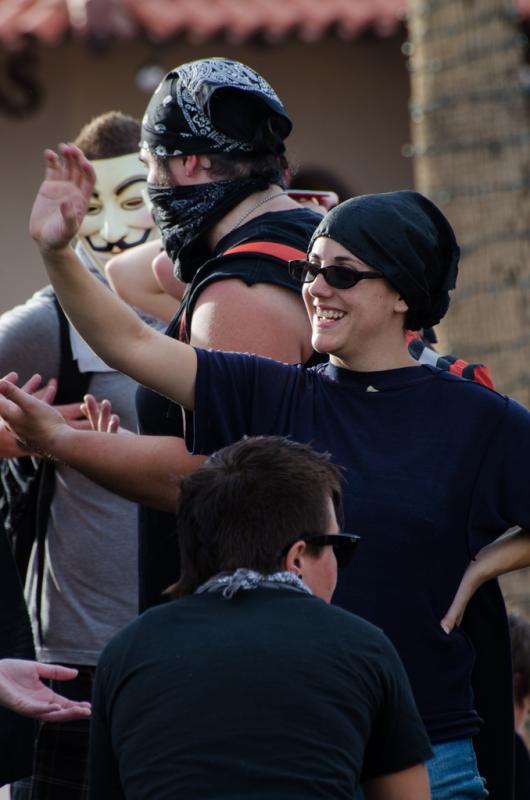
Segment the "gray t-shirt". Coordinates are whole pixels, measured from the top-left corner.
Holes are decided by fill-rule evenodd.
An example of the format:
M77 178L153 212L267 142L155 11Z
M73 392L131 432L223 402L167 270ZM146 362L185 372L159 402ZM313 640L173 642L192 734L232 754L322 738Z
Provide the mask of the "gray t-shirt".
M42 661L95 665L101 650L114 634L137 614L137 558L136 505L102 488L67 466L57 465L56 485L47 532L42 608L43 643L38 640L35 603L36 577L34 558L30 560L26 592L36 642L37 656ZM35 371L41 374L44 382L58 375L60 358L60 339L58 317L52 298L42 290L28 301L0 316L0 375L15 369L22 385ZM88 389L99 399L108 398L125 428L136 430L134 399L136 383L117 372L94 372Z

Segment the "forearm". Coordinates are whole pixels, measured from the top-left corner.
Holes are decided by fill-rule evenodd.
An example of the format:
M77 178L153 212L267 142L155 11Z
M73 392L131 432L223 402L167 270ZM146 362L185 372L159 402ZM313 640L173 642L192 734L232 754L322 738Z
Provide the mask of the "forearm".
M17 443L15 436L7 429L3 423L0 423L0 458L4 459L26 457L32 454L26 450L23 450Z
M468 603L478 589L486 582L509 572L530 566L530 531L518 528L505 534L480 550L475 559L471 561L466 569L450 606L441 622L441 626L446 633L450 633L455 624L460 624Z
M108 365L189 409L193 409L196 371L196 356L193 348L164 335L151 328L141 320L131 308L90 274L83 266L71 247L58 250L41 250L44 262L53 285L65 312L85 340Z
M519 569L530 567L530 531L518 528L505 534L479 551L474 561L470 565L469 570L473 571L475 580L480 585L488 580Z
M205 459L201 456L193 456L188 453L183 440L176 437L141 436L132 434L110 434L91 431L78 431L62 425L50 442L46 452L57 460L67 464L98 484L111 491L130 500L168 512L174 512L179 491L180 477L196 470Z
M430 796L429 781L426 767L422 764L369 781L362 785L365 800L429 800Z

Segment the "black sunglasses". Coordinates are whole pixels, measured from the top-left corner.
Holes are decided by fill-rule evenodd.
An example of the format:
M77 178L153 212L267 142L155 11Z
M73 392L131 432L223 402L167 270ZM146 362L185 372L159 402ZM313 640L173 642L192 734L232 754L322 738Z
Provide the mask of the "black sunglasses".
M338 567L341 568L348 565L360 540L360 536L349 533L338 533L336 534L301 534L286 545L281 552L279 556L283 557L287 554L294 543L301 540L319 547L328 546L332 546L337 562Z
M338 265L332 265L324 267L320 267L316 264L306 260L292 260L288 262L289 273L294 279L304 283L311 283L320 274L322 274L327 283L332 287L338 289L346 289L351 288L364 279L379 279L385 277L378 272L360 271L349 267Z

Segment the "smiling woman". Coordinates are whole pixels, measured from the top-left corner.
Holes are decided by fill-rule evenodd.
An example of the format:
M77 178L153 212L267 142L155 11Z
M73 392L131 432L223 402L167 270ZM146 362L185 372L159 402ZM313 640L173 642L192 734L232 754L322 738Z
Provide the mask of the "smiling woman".
M530 527L530 509L525 488L527 451L530 446L530 413L512 401L473 383L412 361L405 344L404 329L435 325L446 312L456 277L459 249L450 225L435 205L417 193L408 191L354 198L334 208L316 229L309 246L308 261L298 264L315 350L330 354L330 363L306 370L244 355L197 351L193 420L189 419L187 440L194 453L208 453L244 435L279 433L332 453L334 460L345 468L345 527L360 534L363 541L353 563L341 571L333 601L382 627L394 642L404 662L435 753L429 767L433 800L486 797L484 784L476 768L471 740L482 724L473 704L471 677L474 652L460 628L442 628L440 623L462 578L492 553L504 553L493 569L479 570L474 588L493 575L529 562L528 534L488 546L512 524ZM502 642L502 623L496 622L495 639ZM380 280L357 279L360 272L377 276Z
M396 290L385 280L367 280L384 277L381 273L363 262L334 240L326 237L320 237L314 242L310 255L310 262L322 265L318 270L310 265L308 272L313 279L309 281L306 274L303 290L303 297L312 325L312 345L317 352L330 354L330 361L338 366L363 371L382 368L409 367L414 363L403 343L403 328L407 304ZM335 288L337 270L341 270L340 282L344 288Z

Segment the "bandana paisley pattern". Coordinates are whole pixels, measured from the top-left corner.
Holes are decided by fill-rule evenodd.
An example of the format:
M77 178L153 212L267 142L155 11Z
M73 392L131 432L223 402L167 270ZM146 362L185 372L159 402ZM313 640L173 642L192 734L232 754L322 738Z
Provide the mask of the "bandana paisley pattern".
M224 599L230 599L240 591L252 590L260 587L272 589L282 589L287 588L306 593L313 594L309 588L300 577L293 573L286 571L282 571L266 575L247 568L240 568L232 573L215 575L196 589L195 594L215 592L221 592Z
M162 235L165 250L173 262L175 274L178 278L189 284L196 272L211 255L205 235L217 221L221 219L233 208L253 193L266 188L260 179L241 179L237 180L215 181L211 183L181 186L148 186L148 193L153 206L153 215Z
M208 104L214 92L219 89L236 89L263 98L280 114L287 115L280 100L270 85L256 72L246 65L225 58L209 58L186 63L169 72L159 85L153 96L143 119L141 147L160 157L172 157L194 152L248 152L252 150L251 144L229 136L216 128L208 114Z

